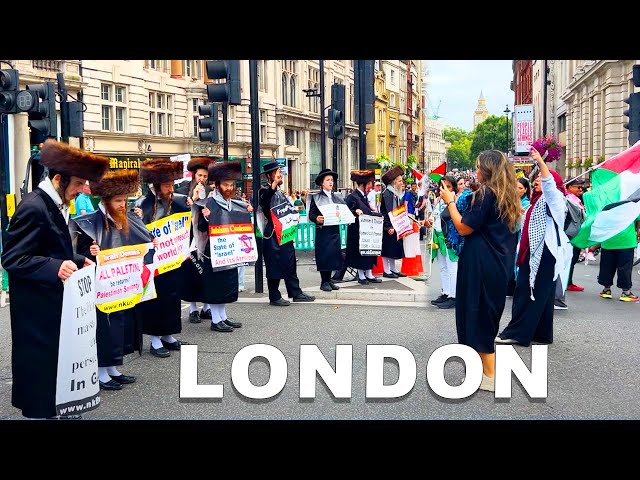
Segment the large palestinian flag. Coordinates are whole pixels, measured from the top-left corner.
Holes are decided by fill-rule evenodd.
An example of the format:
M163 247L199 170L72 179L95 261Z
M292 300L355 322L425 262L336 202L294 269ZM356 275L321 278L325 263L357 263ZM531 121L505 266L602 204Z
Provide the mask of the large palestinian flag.
M579 248L585 248L609 240L607 248L615 249L618 236L622 248L626 248L623 244L628 242L624 231L640 216L640 142L637 142L634 146L604 162L601 167L594 170L591 177L592 183L592 189L583 195L583 199L587 216L578 234L571 242Z

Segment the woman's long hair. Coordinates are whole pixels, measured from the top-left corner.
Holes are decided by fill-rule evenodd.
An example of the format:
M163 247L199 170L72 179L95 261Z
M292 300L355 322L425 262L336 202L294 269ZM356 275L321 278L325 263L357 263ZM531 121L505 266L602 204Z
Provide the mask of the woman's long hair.
M531 186L528 180L529 179L527 179L523 177L518 177L517 180L525 189L526 191L523 197L526 196L527 199L530 199L531 195Z
M483 199L487 189L491 190L496 196L499 216L507 226L512 233L516 231L516 224L521 215L521 201L514 186L516 181L515 170L503 153L497 150L488 150L481 152L478 156L478 168L481 175L481 184L478 190L473 193L472 206L478 198L479 201Z

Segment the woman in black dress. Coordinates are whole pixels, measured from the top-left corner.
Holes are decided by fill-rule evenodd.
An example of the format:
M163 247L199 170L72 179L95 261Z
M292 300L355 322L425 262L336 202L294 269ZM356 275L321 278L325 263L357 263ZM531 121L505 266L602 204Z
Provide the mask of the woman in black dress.
M521 215L520 201L514 188L516 182L515 171L502 152L495 150L488 150L479 154L477 162L477 177L480 187L473 194L470 210L463 217L456 207L455 193L441 187L441 195L447 206L456 229L465 239L464 247L459 258L457 285L456 324L459 343L472 347L479 353L483 365L482 390L495 391L494 377L495 373L495 340L504 308L508 281L514 265L516 241L516 224Z

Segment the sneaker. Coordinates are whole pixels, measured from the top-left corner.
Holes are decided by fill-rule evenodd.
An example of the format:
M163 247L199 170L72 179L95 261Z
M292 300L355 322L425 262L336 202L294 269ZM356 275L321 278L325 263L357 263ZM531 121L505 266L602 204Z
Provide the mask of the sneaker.
M627 292L623 292L620 297L619 299L620 301L631 302L638 302L640 299L635 295L631 292Z
M238 288L238 291L241 292L245 292L246 290L247 289L243 286L242 286Z
M430 301L432 305L436 305L442 303L446 300L448 299L448 295L444 294L441 294L439 297L434 300Z
M584 287L577 285L573 284L569 284L567 288L568 291L577 292L584 291Z
M493 392L495 391L495 377L490 377L486 376L483 372L482 379L482 381L479 387L480 390L488 391Z
M612 297L612 293L610 287L609 289L605 288L599 295L601 296L599 297L611 299Z
M555 299L554 302L554 310L566 310L569 308L568 307L565 302L561 301L563 300Z

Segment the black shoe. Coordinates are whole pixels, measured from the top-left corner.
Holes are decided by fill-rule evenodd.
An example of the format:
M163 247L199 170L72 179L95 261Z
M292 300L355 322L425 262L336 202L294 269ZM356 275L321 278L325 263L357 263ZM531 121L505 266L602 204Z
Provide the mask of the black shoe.
M151 345L150 349L150 353L155 356L161 358L165 358L170 356L170 352L164 346L157 349L156 349Z
M446 309L455 308L456 304L455 298L448 298L444 301L442 303L436 304L437 307L441 309Z
M209 328L213 331L224 332L232 332L233 328L225 323L225 322L222 321L218 323L211 323L211 327Z
M130 384L135 382L136 381L136 377L122 374L118 376L112 376L111 379L122 385L123 384Z
M449 298L448 295L444 294L441 294L439 297L434 300L431 301L432 306L433 305L437 305L442 303L448 299Z
M382 283L382 279L375 277L371 278L367 277L364 278L370 283Z
M290 304L290 302L282 297L275 301L270 301L270 305L277 306L289 306Z
M302 293L293 298L294 303L295 302L311 302L315 301L316 298L314 296L306 294L307 293Z
M337 285L332 281L331 281L329 282L328 282L332 290L338 290L341 288Z
M107 382L105 382L99 381L99 386L101 390L122 390L122 386L116 381L112 379Z
M403 273L399 272L395 272L393 271L391 272L399 277L407 277L407 275Z
M329 282L323 282L320 287L321 290L327 292L331 292L332 290L331 286Z
M393 273L383 273L383 277L386 278L398 278L400 277L396 274L392 272Z
M167 342L163 340L161 340L163 345L167 350L172 351L170 350L178 351L180 350L181 344L179 340L177 340L174 342Z
M226 319L222 322L229 326L235 328L240 328L242 327L242 323L241 322L237 322L230 319Z
M211 310L205 310L207 311L201 310L200 314L199 315L200 319L212 319Z
M368 285L370 283L368 279L362 279L358 278L358 283L364 285Z
M192 323L201 323L202 320L198 311L197 310L192 312L189 315L189 322Z

